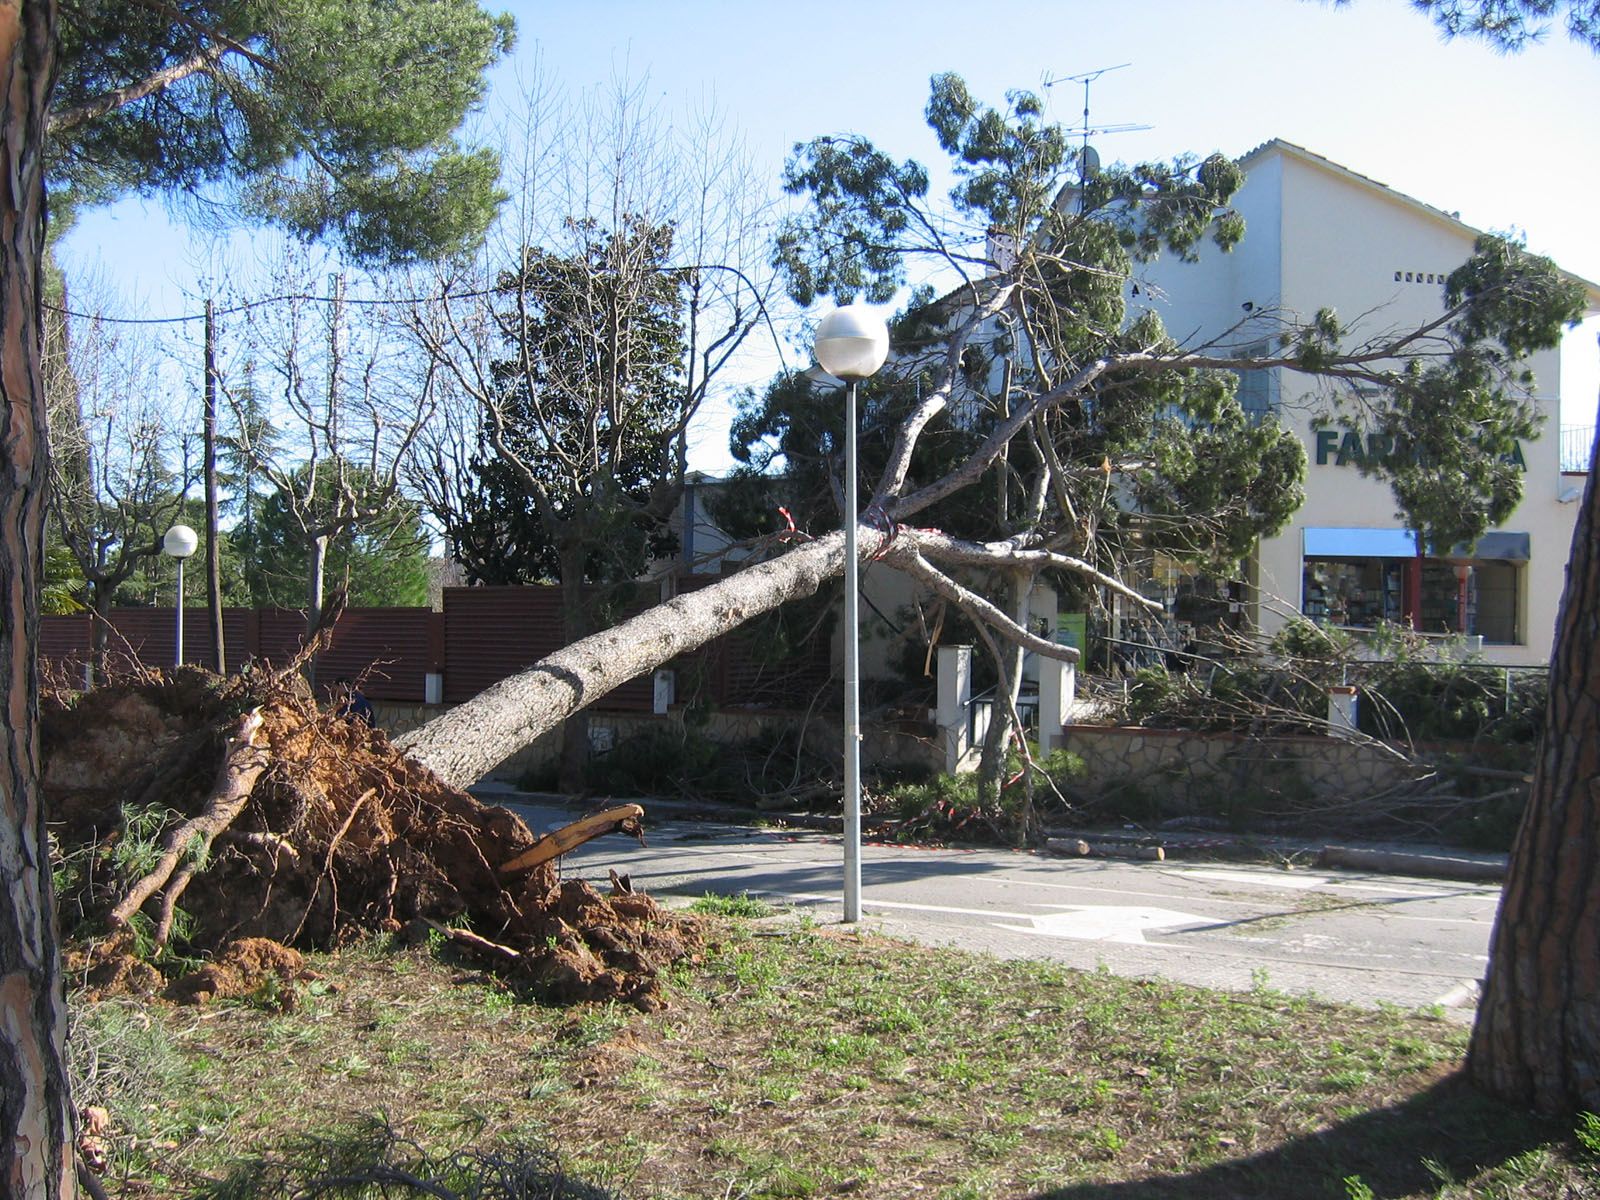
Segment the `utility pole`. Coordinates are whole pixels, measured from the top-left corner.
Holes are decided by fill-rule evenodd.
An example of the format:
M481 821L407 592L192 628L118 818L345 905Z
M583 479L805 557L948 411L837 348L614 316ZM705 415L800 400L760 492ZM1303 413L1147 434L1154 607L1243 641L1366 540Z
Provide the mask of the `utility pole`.
M216 439L217 396L216 339L214 301L208 297L205 304L204 339L204 422L203 426L204 456L203 468L206 517L206 570L210 627L213 649L213 669L219 676L226 673L220 566Z

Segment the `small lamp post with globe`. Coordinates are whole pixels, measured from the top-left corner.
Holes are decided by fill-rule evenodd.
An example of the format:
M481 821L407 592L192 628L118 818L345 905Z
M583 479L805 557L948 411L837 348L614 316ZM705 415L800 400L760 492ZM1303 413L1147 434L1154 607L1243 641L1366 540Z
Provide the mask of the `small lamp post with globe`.
M163 553L177 560L176 632L175 666L182 666L184 659L183 631L184 627L184 564L186 559L194 554L198 545L197 533L188 525L178 524L168 529L163 537L162 546Z
M844 430L845 446L845 602L844 867L843 920L847 923L859 922L861 910L860 770L859 639L859 571L857 541L858 510L857 457L857 383L875 374L887 359L889 340L887 327L882 317L860 303L836 308L822 319L815 332L814 349L816 360L825 371L847 383Z

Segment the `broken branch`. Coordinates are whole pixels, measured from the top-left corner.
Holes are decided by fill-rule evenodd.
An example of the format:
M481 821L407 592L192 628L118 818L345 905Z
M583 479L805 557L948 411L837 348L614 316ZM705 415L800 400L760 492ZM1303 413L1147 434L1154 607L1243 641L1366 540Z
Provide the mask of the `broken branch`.
M526 870L560 856L595 838L614 831L620 831L635 837L643 844L642 818L644 809L636 804L628 804L607 809L571 823L541 839L532 847L500 867L499 874L507 875Z
M913 546L892 547L887 557L890 562L925 583L937 593L999 632L1007 639L1048 658L1075 663L1081 655L1077 649L1040 638L1018 625L992 603L961 585L927 562Z
M1161 604L1146 597L1120 580L1101 572L1084 560L1040 548L1019 546L1007 541L978 543L954 538L935 530L903 529L900 536L907 538L929 557L942 561L984 567L1026 567L1031 568L1056 567L1084 575L1096 583L1153 611L1163 611Z
M523 957L521 952L511 947L498 943L465 929L447 927L430 920L428 926L450 941L476 952L507 963L515 963L521 961Z

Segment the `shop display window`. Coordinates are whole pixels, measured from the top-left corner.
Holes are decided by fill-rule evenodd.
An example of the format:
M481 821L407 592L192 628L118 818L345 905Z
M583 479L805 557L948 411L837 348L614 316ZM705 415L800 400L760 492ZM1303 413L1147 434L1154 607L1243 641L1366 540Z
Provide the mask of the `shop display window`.
M1482 635L1486 643L1506 645L1522 644L1519 628L1518 600L1520 588L1519 565L1512 562L1482 561L1473 564L1472 575L1474 608L1471 625L1473 632Z
M1309 558L1304 565L1302 612L1308 617L1334 625L1361 628L1374 628L1382 621L1396 624L1403 619L1402 580L1402 560L1386 559L1342 560Z
M1463 632L1481 636L1487 644L1518 644L1518 564L1484 559L1467 563L1429 559L1422 565L1420 598L1416 606L1420 632L1441 635ZM1408 611L1405 572L1411 560L1391 558L1362 559L1308 559L1304 561L1302 613L1309 618L1337 626L1361 629L1374 628L1380 621L1403 625Z
M1463 632L1459 608L1461 585L1454 567L1451 563L1429 560L1423 564L1421 600L1419 608L1419 630L1424 633L1445 635ZM1470 574L1467 583L1467 611L1466 632L1471 632L1472 603Z

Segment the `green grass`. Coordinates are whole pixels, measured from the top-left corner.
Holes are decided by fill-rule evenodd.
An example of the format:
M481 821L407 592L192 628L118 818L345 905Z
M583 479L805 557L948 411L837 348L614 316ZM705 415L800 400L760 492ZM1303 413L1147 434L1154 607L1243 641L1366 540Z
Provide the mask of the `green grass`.
M757 897L750 896L748 892L741 892L734 895L722 895L708 892L690 905L690 910L702 915L717 916L735 919L760 919L771 915L776 911L773 906Z
M78 1098L112 1107L112 1195L186 1195L240 1161L380 1115L429 1150L539 1145L555 1150L573 1175L632 1197L1021 1196L1105 1200L1229 1197L1415 1200L1515 1200L1600 1194L1600 1123L1547 1125L1476 1095L1457 1077L1465 1031L1422 1014L1350 1009L1261 990L1237 995L936 950L804 925L711 920L707 949L673 969L666 1009L648 1014L614 1006L553 1007L529 1001L514 984L468 970L448 953L367 945L312 961L318 976L287 1015L242 1004L203 1010L78 1004L79 1022L128 1047L115 1079L141 1082Z

